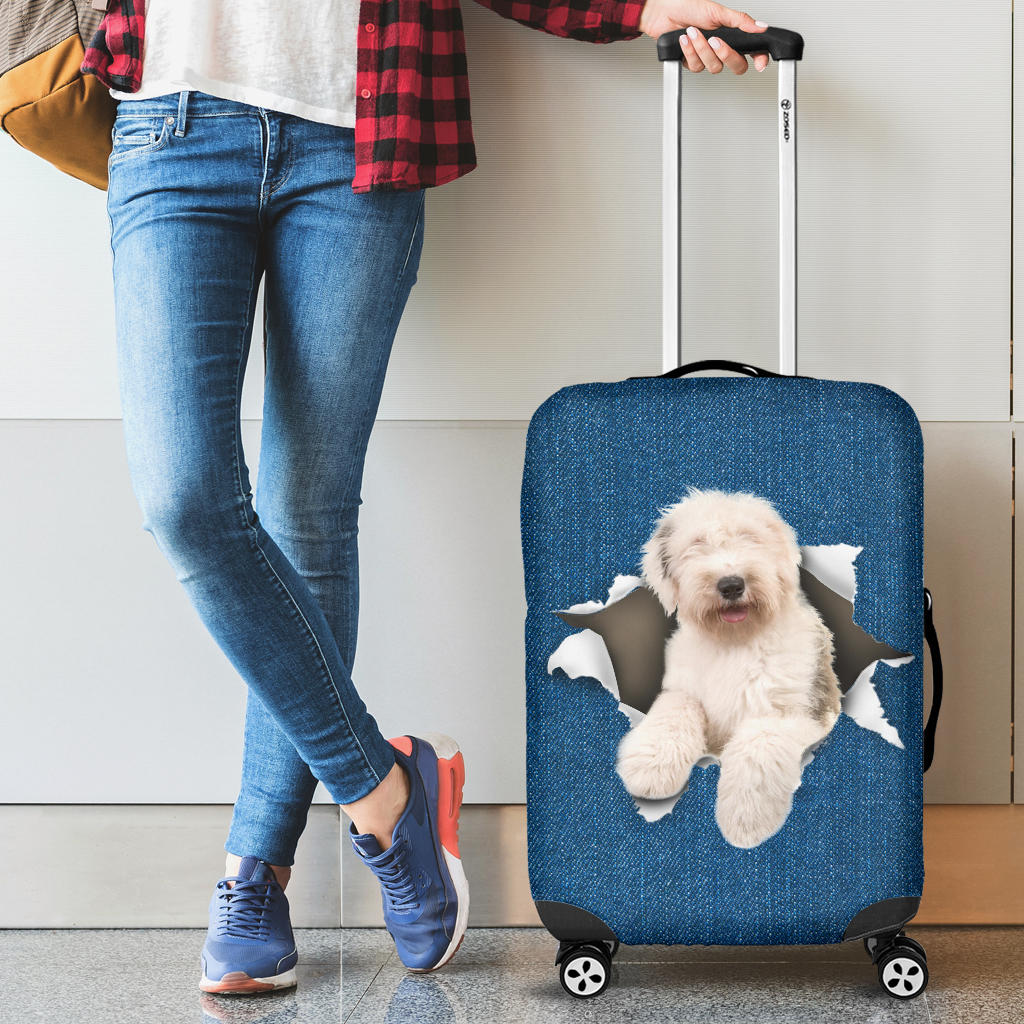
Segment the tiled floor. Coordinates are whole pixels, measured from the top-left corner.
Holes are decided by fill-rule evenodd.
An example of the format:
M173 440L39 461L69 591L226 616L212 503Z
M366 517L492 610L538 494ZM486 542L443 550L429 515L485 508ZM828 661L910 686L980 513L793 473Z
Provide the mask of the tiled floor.
M910 1002L894 1001L878 988L876 975L859 943L831 947L783 948L622 947L616 958L611 987L593 1001L576 1001L562 991L553 964L555 942L541 930L471 929L454 961L431 975L409 975L394 956L388 935L380 930L299 930L299 985L293 990L261 996L227 998L204 995L196 989L202 930L0 930L0 1022L48 1021L62 1024L214 1022L237 1024L335 1024L470 1022L478 1024L585 1022L589 1024L653 1024L664 1021L700 1024L854 1021L863 1024L893 1021L941 1024L1024 1024L1024 929L911 929L928 950L931 981L925 994Z

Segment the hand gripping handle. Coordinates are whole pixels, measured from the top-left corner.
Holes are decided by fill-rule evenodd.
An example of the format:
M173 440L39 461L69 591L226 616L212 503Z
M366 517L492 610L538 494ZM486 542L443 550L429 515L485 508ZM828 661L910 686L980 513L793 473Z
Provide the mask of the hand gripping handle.
M761 33L748 33L734 28L723 27L715 29L700 29L706 37L713 34L739 53L747 54L767 51L773 60L802 60L804 41L800 34L781 28L769 27ZM682 52L679 39L686 32L685 28L663 33L657 41L657 53L659 61L682 60Z

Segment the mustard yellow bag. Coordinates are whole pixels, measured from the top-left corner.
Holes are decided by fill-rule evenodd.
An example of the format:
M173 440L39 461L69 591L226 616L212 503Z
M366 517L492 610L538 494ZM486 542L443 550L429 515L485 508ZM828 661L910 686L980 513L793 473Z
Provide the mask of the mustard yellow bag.
M86 0L4 0L0 5L0 127L20 145L68 174L101 189L107 188L107 164L112 144L111 135L117 103L106 86L94 75L81 72L85 50L105 15L105 4Z

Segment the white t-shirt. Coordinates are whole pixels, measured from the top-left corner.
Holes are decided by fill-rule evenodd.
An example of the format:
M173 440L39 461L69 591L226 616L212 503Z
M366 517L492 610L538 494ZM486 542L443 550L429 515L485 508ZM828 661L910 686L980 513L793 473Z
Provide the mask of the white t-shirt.
M188 88L338 126L355 127L355 93L359 0L323 0L309 7L284 0L150 0L146 3L142 77L138 92L123 92L110 88L111 97L128 100L142 99Z

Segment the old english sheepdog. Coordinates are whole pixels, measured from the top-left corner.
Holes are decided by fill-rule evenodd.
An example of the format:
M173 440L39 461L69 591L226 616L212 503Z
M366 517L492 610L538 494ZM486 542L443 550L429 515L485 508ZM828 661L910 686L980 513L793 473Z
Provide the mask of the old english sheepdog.
M799 571L801 556L795 532L768 500L749 493L691 489L683 500L665 510L643 550L642 575L669 615L675 614L679 624L666 642L663 686L646 716L625 735L618 749L617 770L629 793L639 798L662 799L682 792L698 759L711 755L721 762L715 818L724 838L735 847L753 848L783 827L800 783L804 754L828 735L840 713L840 686L833 670L833 636L801 589Z

